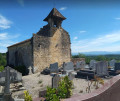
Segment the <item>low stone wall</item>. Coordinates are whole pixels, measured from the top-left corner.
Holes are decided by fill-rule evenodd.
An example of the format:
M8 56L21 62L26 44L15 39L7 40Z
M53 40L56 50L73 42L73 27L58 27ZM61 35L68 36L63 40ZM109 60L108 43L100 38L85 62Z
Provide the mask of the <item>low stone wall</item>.
M104 86L98 89L91 93L80 96L79 95L75 95L72 97L68 99L63 100L66 101L120 101L120 75L118 75L116 76L111 79L106 83L105 82Z
M74 64L75 65L77 61L85 61L85 58L72 58L71 60Z

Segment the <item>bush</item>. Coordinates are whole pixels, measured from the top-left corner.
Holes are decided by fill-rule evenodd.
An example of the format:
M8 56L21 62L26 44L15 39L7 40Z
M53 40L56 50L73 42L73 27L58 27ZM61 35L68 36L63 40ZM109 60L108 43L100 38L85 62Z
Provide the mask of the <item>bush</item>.
M0 66L0 71L1 73L4 69L4 66Z
M73 81L69 80L68 76L66 76L64 77L65 87L67 91L66 97L69 98L72 94L72 82Z
M58 96L61 98L66 98L67 96L67 90L66 85L63 79L59 84L59 87L57 88L58 92Z
M25 93L24 98L25 96L25 101L32 101L32 99L31 95L29 95L28 91L24 91L24 95Z
M47 87L47 91L46 98L47 101L59 101L59 99L65 98L69 98L72 94L72 81L69 80L68 76L65 76L59 83L59 84L58 88L53 88Z
M59 101L59 97L57 95L57 89L53 88L47 87L47 91L46 98L47 101Z

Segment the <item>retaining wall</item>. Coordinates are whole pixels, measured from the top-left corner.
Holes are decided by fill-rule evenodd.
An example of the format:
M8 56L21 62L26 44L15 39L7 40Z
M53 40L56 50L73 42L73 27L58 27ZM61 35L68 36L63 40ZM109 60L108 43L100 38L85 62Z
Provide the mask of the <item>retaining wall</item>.
M76 95L68 99L63 100L66 101L120 101L120 75L118 75L116 76L111 79L106 83L105 82L104 86L96 90L91 93L87 94L85 94L81 96Z

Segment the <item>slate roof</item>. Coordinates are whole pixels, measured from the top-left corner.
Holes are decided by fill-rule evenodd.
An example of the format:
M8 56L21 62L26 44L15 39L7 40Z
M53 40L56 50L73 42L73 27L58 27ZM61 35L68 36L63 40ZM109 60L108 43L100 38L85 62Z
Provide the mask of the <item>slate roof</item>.
M43 21L48 21L48 18L53 18L54 17L62 19L60 20L65 20L66 18L55 8L53 8L49 14Z

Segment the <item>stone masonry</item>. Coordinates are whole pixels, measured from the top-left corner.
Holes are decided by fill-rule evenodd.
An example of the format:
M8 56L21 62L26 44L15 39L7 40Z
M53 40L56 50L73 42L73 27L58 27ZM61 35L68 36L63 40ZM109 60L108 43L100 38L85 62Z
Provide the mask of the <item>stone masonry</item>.
M68 33L61 27L62 21L66 19L56 8L53 8L51 12L50 11L49 15L43 20L48 22L48 24L44 26L35 34L33 34L32 38L19 43L13 45L8 47L7 58L7 63L8 65L17 66L26 66L26 68L29 68L30 66L33 68L33 72L39 72L43 70L45 68L50 66L50 64L57 62L58 62L59 66L62 65L63 62L67 62L71 61L71 48L70 37Z

